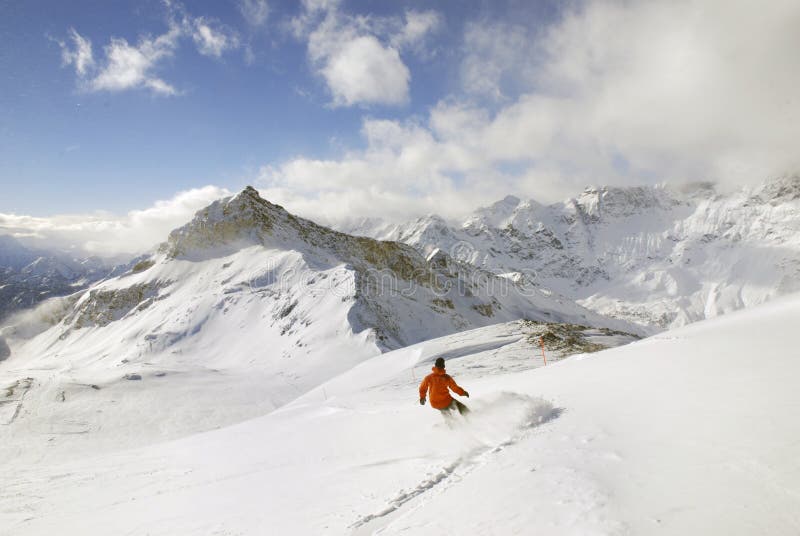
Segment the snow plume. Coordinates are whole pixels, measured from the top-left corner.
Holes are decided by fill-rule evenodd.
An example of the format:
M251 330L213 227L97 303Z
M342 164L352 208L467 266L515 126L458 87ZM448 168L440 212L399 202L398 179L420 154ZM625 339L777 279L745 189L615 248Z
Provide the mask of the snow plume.
M206 56L218 58L227 50L238 48L240 39L236 33L213 20L190 15L180 3L167 1L167 31L157 36L142 35L136 44L131 44L125 38L111 37L108 45L103 48L106 61L99 64L94 61L91 41L78 33L75 29L69 29L73 47L59 41L62 52L62 61L65 66L73 65L81 88L87 91L119 91L145 88L156 94L168 96L179 95L180 91L156 74L162 67L165 60L174 56L183 38L191 38L200 53Z
M363 119L363 144L347 148L340 157L325 159L302 156L264 168L261 182L268 196L303 214L418 215L433 211L445 215L462 214L476 205L509 193L556 203L589 185L619 185L706 180L732 185L751 183L800 168L796 142L800 134L800 101L794 96L800 81L795 52L800 46L800 34L794 30L800 19L800 3L780 0L765 10L750 1L692 1L625 2L596 0L570 4L550 24L532 29L512 20L465 24L459 72L462 86L430 108L427 114L409 119L370 116ZM309 56L329 84L336 105L369 102L380 93L382 102L402 102L408 91L400 74L392 91L361 81L357 90L338 80L351 59L392 46L365 39L372 21L342 15L337 4L315 3L324 18L309 31Z
M554 407L551 403L535 397L513 392L498 392L468 403L471 410L469 418L455 428L455 433L462 437L461 443L467 453L474 448L493 447L510 442L526 430L539 426L560 416L564 409ZM443 438L443 444L452 443L448 438Z
M0 233L16 236L28 245L44 248L67 248L89 254L107 257L141 253L150 249L166 238L170 230L183 224L190 219L195 212L219 198L230 194L227 190L213 186L206 186L177 193L172 199L156 201L151 207L131 211L124 215L105 213L56 215L49 217L39 217L0 213Z
M59 323L74 305L79 295L51 298L30 309L24 310L5 318L0 326L0 339L4 338L12 342L30 339Z
M292 20L292 28L296 37L307 41L309 60L317 74L323 78L333 98L332 106L345 106L379 104L388 105L401 105L408 101L411 74L400 53L406 49L418 50L426 36L436 30L440 19L439 15L432 11L420 12L408 11L404 20L397 19L351 15L342 11L338 1L306 0L301 14Z

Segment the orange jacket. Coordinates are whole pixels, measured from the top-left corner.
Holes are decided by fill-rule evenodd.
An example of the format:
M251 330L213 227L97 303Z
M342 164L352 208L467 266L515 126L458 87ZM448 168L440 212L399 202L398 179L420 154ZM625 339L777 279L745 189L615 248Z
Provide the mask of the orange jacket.
M419 387L420 399L428 398L432 407L439 409L444 409L451 403L453 399L449 392L449 388L461 396L465 396L465 391L457 385L453 378L446 374L445 370L433 367L433 372L425 377ZM429 390L431 396L426 396Z

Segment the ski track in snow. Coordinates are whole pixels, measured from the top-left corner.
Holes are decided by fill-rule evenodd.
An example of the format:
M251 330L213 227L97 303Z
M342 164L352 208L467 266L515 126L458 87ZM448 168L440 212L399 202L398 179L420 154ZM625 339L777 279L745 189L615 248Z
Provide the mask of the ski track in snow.
M563 413L563 409L554 407L548 402L512 393L504 393L500 399L482 410L478 408L472 412L472 419L489 420L492 410L514 402L521 402L528 406L525 417L518 422L511 434L499 440L486 440L478 426L474 424L474 420L466 419L456 430L469 439L479 442L480 446L475 447L421 482L411 490L402 490L391 500L385 508L375 513L363 516L350 526L353 536L379 534L396 521L423 507L432 494L440 494L467 478L474 470L487 464L493 455L521 441L535 429L557 418ZM478 417L480 411L486 412L485 417Z

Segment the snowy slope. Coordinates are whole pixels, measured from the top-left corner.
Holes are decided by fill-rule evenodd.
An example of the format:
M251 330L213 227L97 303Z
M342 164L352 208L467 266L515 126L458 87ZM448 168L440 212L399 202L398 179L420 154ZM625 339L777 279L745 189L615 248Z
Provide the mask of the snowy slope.
M800 420L800 395L795 385L800 366L794 351L794 328L800 321L800 296L795 295L757 307L695 324L605 352L574 356L550 366L521 370L507 365L532 358L530 346L518 346L518 335L501 326L462 333L387 353L365 362L270 415L227 428L147 448L52 465L9 463L0 466L0 525L17 535L53 534L374 534L546 534L793 535L800 532ZM448 371L473 395L467 402L474 410L470 421L450 430L435 411L417 404L416 385L433 359L448 351Z
M347 232L406 242L424 252L438 247L458 259L499 274L515 272L603 314L663 327L675 327L767 301L773 297L800 290L800 176L795 175L768 181L758 187L722 194L706 183L676 189L660 187L588 188L575 198L548 206L511 196L478 211L461 222L451 224L433 215L400 225L391 225L373 220L352 221L342 226Z
M76 457L84 449L104 450L145 444L154 437L171 438L226 425L272 411L328 379L381 352L458 331L523 318L636 331L634 326L595 314L567 300L522 287L437 253L426 259L410 246L345 235L303 220L260 198L251 187L237 195L212 203L186 225L173 231L156 255L137 264L128 273L103 281L89 290L45 305L2 333L11 345L11 354L0 367L0 387L13 393L0 404L0 456L40 456L26 447L28 434L69 444ZM57 324L26 341L32 319L39 324L41 315ZM141 407L156 407L154 412L144 412Z

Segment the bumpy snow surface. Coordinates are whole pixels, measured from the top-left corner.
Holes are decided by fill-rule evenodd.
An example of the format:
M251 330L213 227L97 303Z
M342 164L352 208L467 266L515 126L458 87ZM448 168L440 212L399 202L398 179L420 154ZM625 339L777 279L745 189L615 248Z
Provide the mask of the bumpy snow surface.
M5 535L151 534L562 534L787 535L800 533L800 395L796 386L800 363L793 349L800 317L800 296L794 295L759 307L694 324L605 352L576 355L545 367L527 368L519 364L540 359L508 324L459 333L371 358L269 415L226 428L132 450L60 460L58 438L26 431L30 450L46 460L5 458L0 463L0 527ZM449 427L437 411L418 404L417 385L437 355L448 356L448 370L470 394L471 417ZM168 406L150 407L142 398L141 415L169 414Z

